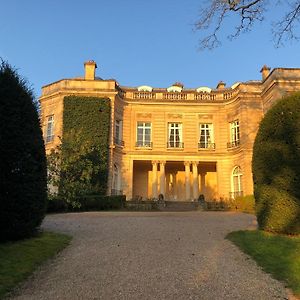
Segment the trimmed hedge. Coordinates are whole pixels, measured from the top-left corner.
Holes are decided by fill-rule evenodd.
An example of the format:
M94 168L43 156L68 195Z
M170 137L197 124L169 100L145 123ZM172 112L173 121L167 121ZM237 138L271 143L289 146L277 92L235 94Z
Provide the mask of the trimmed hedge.
M259 199L256 205L256 210L257 220L260 228L273 232L286 233L300 233L300 227L299 216L300 212L299 207L299 200L287 192L279 189L275 186L269 185L263 185L256 189L256 194Z
M47 208L47 213L65 212L69 211L68 210L68 206L66 202L62 200L57 198L58 197L50 197L49 199L48 197Z
M273 106L267 113L261 123L254 144L252 165L254 185L254 194L256 201L256 213L260 229L279 233L300 234L300 93L296 93L282 99Z
M47 176L45 150L39 120L37 108L34 102L34 97L25 80L21 78L13 68L3 61L0 65L0 241L20 239L33 235L41 223L45 215L47 196Z
M108 196L89 195L87 196L81 197L77 200L81 205L80 210L83 211L93 211L104 210L119 209L123 208L126 200L126 196L124 195Z
M215 211L226 211L230 210L230 204L228 202L224 201L205 201L203 205L202 203L202 206L204 210Z
M88 195L80 197L76 200L79 204L79 206L75 208L64 201L56 197L49 199L47 212L50 213L64 212L77 211L90 211L113 210L122 209L125 205L126 199L125 195L108 196L92 195Z
M230 202L230 208L234 210L236 210L247 213L251 213L254 214L255 212L255 200L253 195L248 195L244 196L236 197L236 199L232 199Z

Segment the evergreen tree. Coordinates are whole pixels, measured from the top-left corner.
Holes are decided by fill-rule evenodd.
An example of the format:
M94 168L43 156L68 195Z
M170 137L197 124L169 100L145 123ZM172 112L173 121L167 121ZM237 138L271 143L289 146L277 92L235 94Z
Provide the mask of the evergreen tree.
M293 95L285 97L274 105L266 114L260 125L258 133L255 140L253 154L253 169L254 191L256 202L256 213L258 222L260 229L281 233L300 234L300 92Z
M47 196L47 181L46 160L43 139L36 105L34 103L34 97L25 80L20 77L14 69L5 62L2 61L0 65L0 177L0 241L18 239L31 236L36 230L43 220L45 212Z

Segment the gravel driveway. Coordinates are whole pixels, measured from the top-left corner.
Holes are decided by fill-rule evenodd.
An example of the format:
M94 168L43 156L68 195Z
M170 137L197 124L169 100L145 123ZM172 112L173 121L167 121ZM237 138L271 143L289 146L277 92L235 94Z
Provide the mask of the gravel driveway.
M13 299L176 299L256 299L287 299L284 286L260 270L253 261L243 254L230 242L223 238L231 231L254 227L254 216L236 213L200 212L94 212L51 215L47 216L43 224L44 229L70 234L74 237L71 245L60 254L57 259L51 261L42 267L34 275L17 293Z

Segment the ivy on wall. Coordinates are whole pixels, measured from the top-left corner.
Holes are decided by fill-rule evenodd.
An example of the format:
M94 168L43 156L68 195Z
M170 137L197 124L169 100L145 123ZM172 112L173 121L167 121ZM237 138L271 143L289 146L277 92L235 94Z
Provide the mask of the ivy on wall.
M79 96L67 96L64 98L63 121L63 132L62 145L64 144L64 139L69 136L80 136L74 140L71 146L80 149L84 147L89 147L88 151L85 151L86 155L79 156L76 164L85 166L86 170L82 170L82 174L88 174L84 179L89 181L88 183L89 189L87 193L106 194L109 162L109 140L110 118L110 99L108 98L89 97ZM63 159L68 159L68 154L62 146L62 154Z

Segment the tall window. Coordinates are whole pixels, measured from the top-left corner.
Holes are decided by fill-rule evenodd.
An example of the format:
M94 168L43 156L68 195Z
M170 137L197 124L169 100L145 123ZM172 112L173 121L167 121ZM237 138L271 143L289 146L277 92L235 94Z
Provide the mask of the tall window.
M150 147L152 146L151 139L151 123L149 122L138 122L137 125L137 139L136 146L139 147Z
M239 146L240 142L240 135L239 124L239 120L236 120L230 123L230 142L229 147L234 147Z
M52 114L50 117L49 115L47 119L46 132L46 143L52 142L54 138L54 117Z
M168 145L166 145L170 148L183 148L182 137L182 124L180 123L169 123L168 126Z
M116 120L115 123L115 143L118 145L123 145L122 138L122 121L120 120Z
M242 180L242 174L243 176L240 166L236 166L233 170L232 175L232 187L233 191L232 196L234 198L238 196L242 196L243 195Z
M213 124L200 124L200 135L199 148L215 148L213 133Z
M120 195L122 194L121 187L120 172L119 168L115 163L114 165L113 180L111 194L114 195Z

